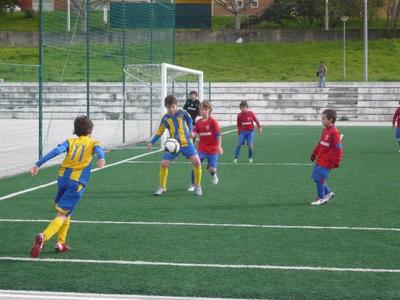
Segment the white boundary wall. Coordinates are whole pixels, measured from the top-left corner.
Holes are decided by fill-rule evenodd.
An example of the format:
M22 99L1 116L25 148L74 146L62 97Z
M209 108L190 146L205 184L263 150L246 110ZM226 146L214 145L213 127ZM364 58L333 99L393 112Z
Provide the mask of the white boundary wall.
M392 115L400 100L400 83L328 83L325 89L318 88L316 83L307 83L295 82L293 83L211 83L211 94L208 83L204 85L204 99L211 100L214 106L214 115L222 126L235 125L240 100L247 100L251 108L255 112L262 123L267 124L319 125L321 112L328 107L337 109L341 126L345 125L364 124L390 125ZM0 177L25 171L38 157L38 92L36 83L0 83L0 142L2 146L0 150ZM50 83L45 86L43 130L44 140L44 153L72 134L73 120L76 116L85 113L86 97L85 91L86 85L82 83ZM122 130L121 109L123 98L120 83L93 83L91 87L91 118L95 120L94 137L104 142L106 146L110 147L122 144L121 134ZM139 94L129 97L129 87L126 102L126 132L128 141L139 140L149 129L148 101L137 88L131 91ZM182 106L186 98L186 91L177 89L175 93ZM153 111L154 131L158 122L160 110ZM344 117L354 122L340 121Z

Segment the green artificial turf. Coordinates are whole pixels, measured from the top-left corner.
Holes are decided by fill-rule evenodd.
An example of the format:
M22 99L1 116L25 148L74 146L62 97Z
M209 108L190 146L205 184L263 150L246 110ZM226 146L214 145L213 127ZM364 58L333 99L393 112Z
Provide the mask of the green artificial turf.
M236 138L235 132L223 136L224 155L220 159L219 171L220 183L212 186L209 174L203 167L203 197L198 197L186 191L190 178L190 165L183 158L170 167L168 192L159 197L151 195L158 183L158 172L161 153L153 154L94 173L87 190L73 216L73 220L229 224L400 228L398 193L399 156L393 129L388 127L348 127L338 122L343 138L344 157L340 168L329 173L328 185L337 193L333 201L321 207L309 206L315 195L315 187L310 177L312 166L308 159L320 136L321 127L270 126L260 135L255 136L254 164L247 163L246 148L242 150L238 165L231 164ZM242 227L226 226L182 226L163 224L100 224L72 223L68 239L73 251L58 255L52 251L53 241L45 247L42 258L163 262L201 264L295 266L342 268L400 269L398 250L400 246L399 231L380 231L329 229ZM307 270L284 270L270 269L126 265L50 262L14 261L0 260L0 289L32 290L181 296L280 299L399 299L400 273L342 272ZM49 220L54 217L53 199L57 187L51 186L0 202L0 219ZM28 257L34 236L45 228L46 222L0 222L0 257ZM43 169L37 178L22 175L0 180L0 196L56 179L57 168ZM137 155L140 150L111 151L107 158L108 164Z

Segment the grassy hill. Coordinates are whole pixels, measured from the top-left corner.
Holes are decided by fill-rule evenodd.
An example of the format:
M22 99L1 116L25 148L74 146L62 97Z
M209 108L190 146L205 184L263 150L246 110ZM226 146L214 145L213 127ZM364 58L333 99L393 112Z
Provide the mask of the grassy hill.
M302 43L261 43L233 44L177 44L176 64L192 68L204 70L206 81L245 81L249 82L258 81L317 81L315 71L320 61L324 60L328 68L328 81L343 81L343 46L341 42L306 42ZM369 81L400 81L400 40L381 40L369 42ZM27 66L19 67L4 65L4 63L29 64L37 64L38 57L36 48L0 48L0 77L8 81L29 81L36 80L36 68ZM347 45L347 81L363 81L363 41L349 41ZM108 61L104 55L101 59L92 61L93 70L99 70L91 75L93 81L120 81L119 65L115 65L115 59ZM82 63L66 64L65 81L81 81L85 77L81 75L85 67ZM65 58L59 55L48 55L47 67L58 68L63 68ZM54 81L59 80L58 78L47 78ZM116 76L112 75L111 70L115 70ZM85 54L79 51L80 55Z

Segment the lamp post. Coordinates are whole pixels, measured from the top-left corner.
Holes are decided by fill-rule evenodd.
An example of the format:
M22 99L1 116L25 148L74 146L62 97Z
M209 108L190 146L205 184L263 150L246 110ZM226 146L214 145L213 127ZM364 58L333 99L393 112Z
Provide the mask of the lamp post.
M364 81L367 82L368 80L368 0L364 0Z
M347 16L343 16L342 15L341 20L343 23L343 78L345 81L346 77L346 22L348 21L349 17Z
M328 31L329 31L329 0L325 0L325 30Z

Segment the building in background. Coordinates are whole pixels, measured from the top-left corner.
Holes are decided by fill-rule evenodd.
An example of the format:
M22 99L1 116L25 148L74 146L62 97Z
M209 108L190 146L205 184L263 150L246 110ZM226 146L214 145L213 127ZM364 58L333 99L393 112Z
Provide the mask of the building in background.
M273 0L252 0L252 2L244 11L243 16L258 16L262 14L265 10L267 8L272 4ZM215 0L212 0L212 10L213 16L232 16L234 15L216 3ZM242 0L236 0L237 2L238 7L244 6L244 1Z

